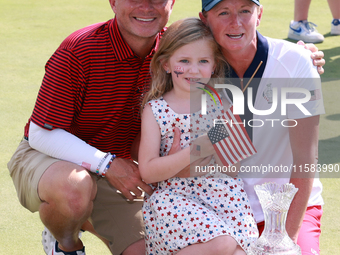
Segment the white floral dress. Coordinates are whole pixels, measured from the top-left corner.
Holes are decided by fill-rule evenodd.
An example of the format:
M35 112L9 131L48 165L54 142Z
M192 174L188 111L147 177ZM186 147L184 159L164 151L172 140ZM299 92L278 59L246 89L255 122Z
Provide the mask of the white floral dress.
M258 231L248 199L243 187L243 181L239 178L232 178L223 173L207 174L202 177L178 178L172 178L159 183L152 196L144 198L143 213L145 225L146 255L162 254L174 254L191 244L205 242L222 235L232 236L245 251L258 237ZM149 102L155 117L160 127L161 135L160 155L165 156L170 149L173 141L173 127L178 127L181 132L181 148L189 146L190 141L205 133L213 125L205 115L199 113L189 114L177 114L172 110L164 99L160 98ZM221 112L220 106L215 106L212 102L207 104L207 115ZM199 126L201 134L192 131Z

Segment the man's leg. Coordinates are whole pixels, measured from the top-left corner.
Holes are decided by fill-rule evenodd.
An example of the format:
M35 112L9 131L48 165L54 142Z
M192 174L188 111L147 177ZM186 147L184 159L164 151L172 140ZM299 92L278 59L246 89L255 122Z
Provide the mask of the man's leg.
M86 231L94 235L104 242L104 243L109 249L109 246L110 242L106 239L99 235L94 229L93 224L89 221L91 220L88 220L82 225L81 230Z
M122 196L112 186L108 184L105 178L94 177L81 167L77 165L50 157L31 148L26 140L23 140L7 165L19 198L20 203L31 212L39 211L42 221L61 244L62 248L66 251L68 246L72 250L83 247L78 237L79 228L89 231L103 240L110 248L113 254L121 254L124 250L124 254L145 254L144 249L143 231L144 229L141 211L143 200L129 202ZM92 210L93 202L97 189L96 181L98 183L99 191L95 200L97 205L92 216L101 235L97 234L87 220Z
M306 20L308 19L308 14L311 1L312 0L295 0L294 5L294 19L295 21Z
M332 14L333 19L340 19L340 1L338 0L328 0L328 4Z
M116 190L113 186L109 184L106 178L96 177L97 187L97 195L94 201L94 207L91 216L91 221L96 232L101 236L108 240L109 240L109 246L112 254L117 255L123 254L124 255L145 255L144 234L144 228L142 212L141 211L143 202L143 198L137 199L133 202L129 201Z
M38 185L38 194L42 202L39 208L40 217L42 221L59 243L59 248L65 251L73 251L82 249L83 245L78 236L79 231L86 220L90 217L93 207L93 201L95 197L97 188L94 180L87 170L73 163L63 161L59 161L49 166L41 178Z
M288 34L288 38L295 40L303 40L304 42L313 43L319 43L324 41L324 36L316 31L313 23L309 22L308 23L307 17L308 19L308 13L311 1L312 0L295 0L294 7L294 19L295 20L291 21Z

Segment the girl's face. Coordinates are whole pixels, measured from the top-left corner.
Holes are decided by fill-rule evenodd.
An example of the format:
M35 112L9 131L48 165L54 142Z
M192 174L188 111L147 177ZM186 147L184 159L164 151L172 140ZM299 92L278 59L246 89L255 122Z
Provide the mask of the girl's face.
M178 89L189 92L192 91L198 91L197 87L203 87L205 86L199 83L207 83L209 80L215 67L214 54L211 44L208 40L201 39L188 44L176 50L170 58L168 62L164 66L165 70L171 72L173 83L174 89Z

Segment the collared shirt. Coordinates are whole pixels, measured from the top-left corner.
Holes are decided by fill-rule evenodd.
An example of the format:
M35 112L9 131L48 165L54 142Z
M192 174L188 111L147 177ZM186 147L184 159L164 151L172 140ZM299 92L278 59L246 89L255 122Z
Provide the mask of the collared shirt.
M243 85L241 88L241 81L235 71L231 67L229 71L229 76L232 78L231 81L233 85L237 86L241 89L243 89L242 87L246 85L254 73L255 75L249 84L247 88L252 88L253 94L252 100L253 106L255 101L259 84L267 63L268 53L268 43L266 38L262 36L258 31L257 34L257 49L256 53L252 62L246 71L242 80ZM244 92L244 111L245 109L244 115L240 115L241 120L247 122L253 119L253 115L250 111L247 104L248 100L248 93ZM252 141L253 134L251 125L246 125L246 129L249 137ZM262 60L262 63L256 73L255 72L260 63ZM233 100L233 99L231 94L229 90L228 96Z
M253 88L253 108L262 112L272 108L277 101L277 106L274 112L264 115L254 114L249 110L247 96L245 92L245 115L240 117L246 120L244 123L248 133L252 137L252 141L258 153L243 160L242 159L239 176L244 180L244 187L246 191L257 222L262 222L264 218L260 203L254 189L254 185L260 185L266 182L275 182L279 184L284 184L289 182L291 173L293 170L293 156L289 134L289 129L295 127L288 127L287 119L298 119L310 117L309 115L305 115L300 109L293 104L289 104L285 107L286 111L286 115L282 114L281 103L281 93L282 89L302 88L314 93L313 97L302 105L308 110L312 116L323 114L324 110L321 87L321 82L316 68L313 64L310 55L311 53L300 46L286 41L264 37L258 33L257 51L252 63L245 74L243 84L246 85L248 81L247 78L251 77L261 61L264 61L248 87ZM321 195L322 189L322 185L318 178L314 178L313 188L307 206L322 205L323 201ZM237 79L230 79L234 84L240 86L240 80L232 70L231 77ZM301 98L302 93L287 93L289 98ZM277 93L273 93L276 89Z
M49 129L61 128L73 134L101 151L114 153L119 157L129 158L131 145L136 136L140 131L140 109L142 95L149 89L150 77L149 65L156 48L152 49L148 56L144 60L135 54L121 36L115 18L107 22L95 24L77 31L67 37L46 64L46 70L33 113L30 120L41 127ZM157 36L155 45L157 45L163 31ZM28 136L28 123L25 129L25 136Z

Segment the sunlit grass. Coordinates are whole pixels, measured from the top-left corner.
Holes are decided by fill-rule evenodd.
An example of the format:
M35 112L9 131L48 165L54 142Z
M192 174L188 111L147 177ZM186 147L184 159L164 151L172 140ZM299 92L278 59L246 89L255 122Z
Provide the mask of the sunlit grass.
M0 214L0 254L43 254L41 243L41 232L43 228L37 213L33 214L21 207L16 197L16 193L6 166L8 161L22 137L24 126L32 111L44 72L44 65L65 37L74 31L90 24L108 20L114 16L107 0L61 0L57 1L29 0L0 0L0 108L2 132L0 134ZM323 76L323 81L327 78L338 79L337 81L324 83L324 92L327 115L321 116L320 133L320 162L325 163L339 164L339 120L339 96L340 37L329 37L331 16L326 0L312 1L310 13L310 20L318 24L318 30L327 36L325 42L317 45L326 55L327 63L325 67L326 72ZM337 215L340 205L339 197L340 191L339 179L323 179L324 191L323 196L326 203L322 220L322 235L321 242L322 254L339 254L340 240L339 236L340 226ZM293 0L277 1L261 0L265 10L259 31L266 36L281 38L287 37L289 23L293 15ZM200 10L200 0L176 0L175 7L169 23L181 18L196 16ZM98 239L85 232L82 239L86 246L87 254L109 254L107 249Z

